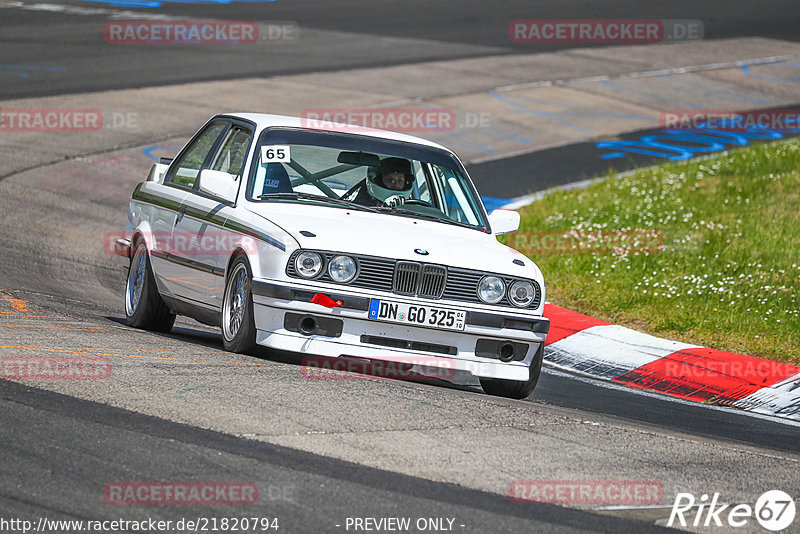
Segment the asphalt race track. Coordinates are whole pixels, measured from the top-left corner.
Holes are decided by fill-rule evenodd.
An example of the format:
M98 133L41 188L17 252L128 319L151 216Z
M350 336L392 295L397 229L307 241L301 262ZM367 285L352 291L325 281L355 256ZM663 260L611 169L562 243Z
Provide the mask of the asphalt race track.
M0 519L159 520L236 517L278 518L281 532L347 532L348 518L439 518L455 532L630 532L663 530L676 493L721 494L724 502L753 504L765 490L779 489L800 497L800 424L647 394L545 369L534 393L523 402L484 396L476 379L459 375L453 383L376 380L354 375L345 380L308 380L297 355L263 352L258 358L224 352L217 331L181 317L170 335L145 332L125 327L123 304L125 261L108 253L107 243L124 228L128 197L156 157L173 153L210 113L238 101L267 107L277 91L257 79L293 75L312 85L318 73L347 76L349 85L322 84L309 94L297 81L298 109L313 106L317 92L340 90L324 105L370 105L414 96L405 75L386 78L399 92L382 89L383 101L368 92L386 72L443 72L423 64L506 56L517 62L531 49L508 42L508 21L531 18L630 18L703 20L706 48L687 44L688 58L652 54L666 68L719 63L720 48L728 49L713 83L737 83L752 95L762 90L763 79L740 81L736 42L742 38L741 59L766 58L767 65L794 65L799 38L797 2L775 1L766 9L753 2L655 3L616 1L603 7L579 2L476 2L282 0L223 4L168 2L147 8L136 2L91 1L23 2L0 0L0 99L2 107L101 107L124 100L140 119L135 127L98 136L0 133L0 357L79 355L108 359L113 369L109 380L15 382L0 379ZM491 160L470 162L469 168L484 195L508 198L597 174L611 165L597 156L596 137L568 143L520 151L497 142ZM295 22L302 33L298 42L247 47L107 46L102 42L105 22L134 17ZM529 480L602 480L655 481L664 489L662 502L650 507L518 503L508 497L512 483ZM110 504L103 488L118 481L249 481L260 489L256 504L229 506L129 506ZM620 50L582 45L542 45L542 70L519 76L534 82L553 79L554 64L576 60L575 76L618 75L651 67L643 61L632 67ZM796 86L781 85L764 107L800 102ZM658 156L613 160L618 169L658 163ZM658 130L622 127L615 138L635 139ZM446 75L419 86L419 94L449 83ZM475 70L476 87L489 91L492 83ZM522 179L534 171L543 177L533 186ZM234 88L238 79L250 79L248 90ZM365 85L363 94L353 89L353 76ZM739 532L762 532L754 521Z
M139 480L171 479L184 481L200 472L214 480L238 476L258 480L263 502L257 506L197 511L201 515L278 517L281 531L336 531L334 522L344 525L347 517L393 516L400 509L421 517L457 518L456 528L475 531L512 532L530 528L558 532L631 529L630 522L551 505L530 503L521 506L504 497L449 484L432 482L264 443L258 443L76 399L11 383L2 395L2 427L24 430L4 438L4 450L12 453L5 460L4 478L7 482L37 479L24 485L37 493L37 498L3 492L4 513L19 516L47 514L51 518L61 515L84 519L98 518L96 504L86 499L112 478L117 480L132 476ZM157 520L175 517L159 510L144 515ZM36 453L29 451L30 443L36 443Z
M799 41L795 22L798 8L793 0L777 0L766 10L748 1L662 2L645 5L634 0L617 0L597 8L551 0L534 5L518 1L493 4L489 10L484 0L443 0L431 3L424 0L386 0L378 2L319 0L288 0L240 2L218 5L210 2L164 3L162 7L136 10L139 15L161 15L177 18L228 20L291 21L298 25L303 36L293 45L268 44L233 51L230 47L188 51L169 46L149 45L145 51L96 45L103 37L103 25L110 17L123 18L134 11L112 1L19 2L3 0L0 5L26 4L26 10L8 8L2 15L3 42L15 44L0 48L0 65L31 65L55 71L38 71L39 83L4 76L3 98L168 84L409 63L432 60L530 52L529 46L508 43L508 21L519 19L603 18L608 19L702 19L707 40L751 36ZM536 51L549 51L591 46L584 44L543 44ZM80 14L64 18L62 9L77 8ZM65 68L66 76L56 74Z

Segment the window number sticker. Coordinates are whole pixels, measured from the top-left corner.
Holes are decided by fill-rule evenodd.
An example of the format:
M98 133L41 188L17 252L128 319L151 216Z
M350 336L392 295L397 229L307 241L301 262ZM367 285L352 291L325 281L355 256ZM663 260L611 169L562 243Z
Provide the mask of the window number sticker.
M278 162L281 163L289 163L291 158L290 153L290 145L270 145L261 147L261 159L262 163Z

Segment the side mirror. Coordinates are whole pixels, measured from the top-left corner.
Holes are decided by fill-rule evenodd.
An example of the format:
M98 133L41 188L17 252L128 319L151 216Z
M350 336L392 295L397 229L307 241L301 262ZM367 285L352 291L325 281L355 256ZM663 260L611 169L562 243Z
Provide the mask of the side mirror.
M147 182L148 181L163 183L163 179L169 167L168 165L161 163L154 163L147 178Z
M238 188L238 182L234 175L221 171L206 169L202 170L198 178L200 191L216 198L224 202L231 203L235 202Z
M501 235L515 232L519 229L520 223L520 214L516 211L501 209L497 209L488 214L488 219L494 235Z

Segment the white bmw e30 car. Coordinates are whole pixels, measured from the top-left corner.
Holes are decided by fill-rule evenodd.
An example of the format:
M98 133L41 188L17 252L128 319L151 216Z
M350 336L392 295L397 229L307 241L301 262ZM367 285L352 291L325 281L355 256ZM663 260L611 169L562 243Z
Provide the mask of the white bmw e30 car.
M265 114L233 113L212 117L174 158L154 165L146 181L139 184L131 196L125 239L117 240L117 252L130 258L125 299L127 323L133 327L169 332L178 313L221 328L224 348L237 352L251 352L257 345L306 355L405 363L422 356L428 366L466 371L479 378L485 393L523 399L533 391L539 376L549 321L542 316L545 294L542 272L529 258L497 241L497 236L519 229L519 213L500 209L488 214L462 163L453 152L430 141L404 134L339 125L311 127L305 119Z

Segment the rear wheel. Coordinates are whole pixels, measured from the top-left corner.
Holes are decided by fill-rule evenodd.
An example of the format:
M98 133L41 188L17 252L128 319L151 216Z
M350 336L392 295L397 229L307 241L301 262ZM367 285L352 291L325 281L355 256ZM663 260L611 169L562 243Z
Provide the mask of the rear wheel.
M544 345L540 344L529 369L529 379L525 381L485 378L480 378L480 382L484 392L490 395L498 396L516 399L523 399L528 397L534 390L540 375L543 362L543 353Z
M133 258L130 265L126 286L126 321L128 325L137 328L161 332L170 332L176 317L169 309L159 294L150 263L146 245L143 240L139 240L135 246Z
M229 351L240 353L250 353L256 348L256 335L251 288L251 282L252 278L248 261L240 255L233 262L230 267L224 295L222 315L222 327L224 348Z

